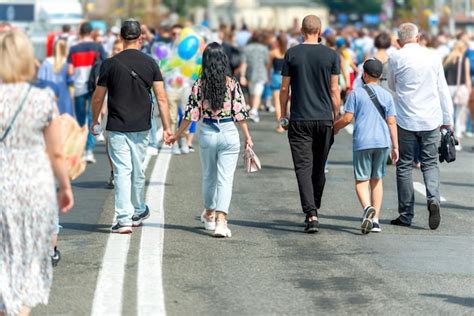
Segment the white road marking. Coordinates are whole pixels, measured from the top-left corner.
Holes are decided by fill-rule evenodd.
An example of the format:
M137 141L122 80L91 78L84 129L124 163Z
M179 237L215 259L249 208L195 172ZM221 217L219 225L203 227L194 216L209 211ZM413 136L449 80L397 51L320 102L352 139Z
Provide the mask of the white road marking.
M125 266L131 237L128 235L114 234L110 234L107 243L106 249L99 274L93 304L91 316L115 315L120 316L122 313L122 301L125 270Z
M144 170L146 170L150 161L152 157L152 156L147 153L144 163ZM163 137L163 129L164 128L160 127L157 132L157 137L158 143Z
M151 211L150 218L144 222L142 229L138 266L137 295L137 315L166 315L165 307L162 274L163 240L164 242L164 207L165 183L171 158L171 148L166 147L161 150L152 173L146 199Z
M419 182L414 182L414 189L419 193L426 197L426 186ZM441 202L445 202L447 201L444 197L440 196L440 198Z
M122 316L122 309L125 269L130 242L130 235L110 234L106 246L101 268L98 277L97 284L94 296L91 315L95 316L112 315ZM163 130L161 127L157 132L157 138L160 142L163 136ZM145 171L152 156L147 154L144 164ZM161 260L160 262L160 272L161 270ZM160 277L161 280L161 272Z
M354 127L352 123L350 124L348 124L344 129L351 135L353 135L354 129Z

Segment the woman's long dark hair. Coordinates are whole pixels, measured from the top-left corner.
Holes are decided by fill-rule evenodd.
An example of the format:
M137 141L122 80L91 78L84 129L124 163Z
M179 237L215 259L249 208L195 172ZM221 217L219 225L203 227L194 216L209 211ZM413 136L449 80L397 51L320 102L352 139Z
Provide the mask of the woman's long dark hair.
M202 69L201 76L201 84L203 96L203 99L208 101L211 109L215 111L220 109L222 107L227 88L227 77L231 77L231 73L228 58L220 44L213 42L207 46L203 53Z

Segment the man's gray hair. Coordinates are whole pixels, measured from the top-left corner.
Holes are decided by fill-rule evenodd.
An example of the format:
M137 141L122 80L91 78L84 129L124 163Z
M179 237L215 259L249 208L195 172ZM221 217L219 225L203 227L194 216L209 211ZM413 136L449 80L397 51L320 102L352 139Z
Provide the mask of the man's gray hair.
M398 31L398 37L401 42L405 43L410 41L416 39L416 38L418 34L418 28L415 24L411 23L404 23L399 26Z

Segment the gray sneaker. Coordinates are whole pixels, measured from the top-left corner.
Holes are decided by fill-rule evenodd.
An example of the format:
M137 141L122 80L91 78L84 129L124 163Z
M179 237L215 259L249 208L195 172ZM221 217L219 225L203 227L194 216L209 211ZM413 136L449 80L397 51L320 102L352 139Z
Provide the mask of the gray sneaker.
M364 209L364 210L362 222L361 226L361 230L362 234L367 234L371 231L373 227L373 223L372 220L376 214L376 211L374 207L370 206L369 206Z
M133 227L137 227L141 225L143 221L144 220L149 218L150 217L150 213L149 208L150 207L146 206L145 210L142 214L138 215L133 215L132 220L132 225Z

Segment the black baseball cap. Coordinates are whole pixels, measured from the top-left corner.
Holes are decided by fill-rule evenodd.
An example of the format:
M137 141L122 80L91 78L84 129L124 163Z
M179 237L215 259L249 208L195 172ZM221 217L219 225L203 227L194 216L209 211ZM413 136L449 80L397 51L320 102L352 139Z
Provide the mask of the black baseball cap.
M381 61L375 58L369 58L364 62L363 67L364 72L368 74L370 76L377 79L380 79L382 75L383 71L383 65Z
M121 26L120 34L123 40L134 40L140 37L141 35L141 27L140 23L136 20L131 19L123 22Z

